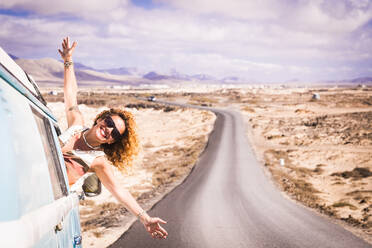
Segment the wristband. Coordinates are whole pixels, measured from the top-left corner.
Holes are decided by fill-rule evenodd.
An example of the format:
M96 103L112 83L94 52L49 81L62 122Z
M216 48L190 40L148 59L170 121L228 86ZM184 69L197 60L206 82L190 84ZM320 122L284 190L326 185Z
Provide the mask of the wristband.
M73 66L73 62L71 61L65 61L64 63L64 67L67 68L69 68L72 64Z
M72 111L75 110L79 112L80 112L78 107L79 106L75 105L70 107L66 110L68 111Z
M137 216L137 218L139 218L147 212L144 210L142 210Z

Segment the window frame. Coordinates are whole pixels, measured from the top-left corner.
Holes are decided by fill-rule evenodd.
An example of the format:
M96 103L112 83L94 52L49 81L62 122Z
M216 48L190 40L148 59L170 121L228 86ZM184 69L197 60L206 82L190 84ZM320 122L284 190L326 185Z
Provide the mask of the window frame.
M68 195L68 187L66 183L66 177L62 167L65 163L60 159L59 152L60 154L60 149L58 141L55 137L56 133L56 128L46 116L31 105L30 104L31 111L35 119L43 146L45 156L47 163L54 198L56 200ZM48 148L48 151L44 150ZM39 118L39 120L36 119ZM43 130L40 129L43 128ZM52 158L49 157L52 156Z

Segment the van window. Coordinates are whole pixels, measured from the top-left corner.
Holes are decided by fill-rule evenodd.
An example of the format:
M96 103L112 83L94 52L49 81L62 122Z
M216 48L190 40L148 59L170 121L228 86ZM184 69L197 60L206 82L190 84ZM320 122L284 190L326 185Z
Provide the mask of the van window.
M56 145L54 141L53 134L51 129L52 127L49 120L32 107L31 108L33 113L37 124L42 141L47 162L52 184L54 196L55 199L58 199L67 194L67 188L64 180L63 171L62 173L60 162L58 158L58 154L56 149Z

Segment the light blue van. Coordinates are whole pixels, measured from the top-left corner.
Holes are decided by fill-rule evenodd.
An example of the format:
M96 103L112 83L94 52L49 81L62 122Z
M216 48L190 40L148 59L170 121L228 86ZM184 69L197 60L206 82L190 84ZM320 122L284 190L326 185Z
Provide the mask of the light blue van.
M56 119L47 107L33 79L26 73L0 47L0 193L0 248L43 247L81 247L81 232L78 208L79 200L78 194L69 190L65 166L58 139L59 129Z

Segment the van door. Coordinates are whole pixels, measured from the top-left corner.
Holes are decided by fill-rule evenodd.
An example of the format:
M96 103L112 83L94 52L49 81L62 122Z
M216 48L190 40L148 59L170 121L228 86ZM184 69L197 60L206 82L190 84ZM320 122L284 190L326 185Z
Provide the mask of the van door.
M41 140L43 144L45 156L48 162L48 166L52 188L53 188L54 200L57 200L68 195L68 180L64 168L64 163L61 150L56 132L52 122L48 117L35 109L36 108L31 107L35 119L37 124ZM77 207L67 214L64 219L57 225L55 229L59 246L60 247L80 247L81 240L80 231L80 223L78 209Z
M81 242L77 195L69 193L65 167L55 128L56 122L52 119L45 106L33 96L28 94L27 90L19 83L19 79L9 72L4 65L0 64L0 136L2 141L0 145L0 192L2 192L2 201L7 204L0 204L0 247L59 247L80 247Z

